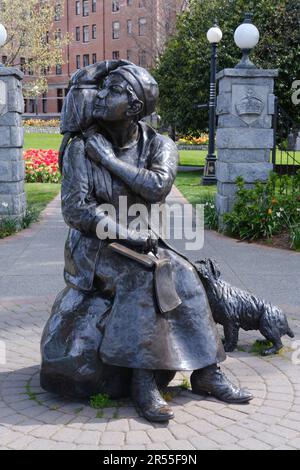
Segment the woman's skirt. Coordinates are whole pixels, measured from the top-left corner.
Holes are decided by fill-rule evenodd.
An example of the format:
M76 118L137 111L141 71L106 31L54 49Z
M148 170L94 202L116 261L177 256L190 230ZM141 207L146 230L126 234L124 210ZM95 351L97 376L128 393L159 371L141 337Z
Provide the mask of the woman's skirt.
M106 246L102 250L96 270L96 274L99 285L114 299L111 310L103 323L103 337L100 348L100 356L105 363L121 367L160 370L197 370L224 361L226 357L211 311L204 288L195 269L188 261L172 250L161 246L159 250L159 258L171 260L173 278L177 292L182 301L181 305L175 310L167 314L161 314L157 304L155 293L153 271L143 267L136 262L113 252Z
M162 382L168 382L169 371L196 370L224 361L226 357L209 305L204 288L194 267L185 259L175 252L161 245L159 249L159 257L170 259L172 266L173 280L182 303L177 309L167 314L161 314L156 301L153 270L147 268L114 252L106 246L102 249L96 268L95 287L94 292L82 292L68 286L57 298L42 337L41 348L42 357L41 384L46 390L68 396L85 397L95 393L106 393L113 397L127 396L130 384L131 369L147 369L159 371Z

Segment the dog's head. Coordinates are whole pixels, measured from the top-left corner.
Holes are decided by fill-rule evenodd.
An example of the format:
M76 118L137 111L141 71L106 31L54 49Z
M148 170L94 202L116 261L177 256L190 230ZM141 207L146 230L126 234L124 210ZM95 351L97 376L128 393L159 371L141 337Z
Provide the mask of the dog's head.
M216 281L220 279L221 273L218 265L216 261L211 259L205 259L201 261L197 261L195 264L199 273L204 279L208 280L212 280Z
M287 317L284 313L279 307L270 305L269 308L269 321L271 318L272 322L279 332L281 337L287 335L291 338L294 338L295 336L289 325Z

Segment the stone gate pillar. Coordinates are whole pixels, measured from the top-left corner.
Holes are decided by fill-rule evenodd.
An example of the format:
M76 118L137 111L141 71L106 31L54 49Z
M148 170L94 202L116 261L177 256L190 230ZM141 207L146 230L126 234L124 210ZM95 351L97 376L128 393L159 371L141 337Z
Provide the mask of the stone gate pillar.
M217 104L217 111L219 118L217 134L218 159L217 166L217 209L222 222L222 215L232 210L234 203L236 191L236 179L241 175L249 188L253 187L256 181L266 182L270 172L273 168L271 163L270 156L274 141L274 134L272 128L272 117L275 111L274 80L278 75L278 70L242 69L225 69L218 74L219 86L219 94Z
M17 69L0 66L0 217L7 216L14 218L18 223L22 218L26 209L26 198L24 186L25 171L23 157L23 138L22 115L24 111L24 103L22 91L22 85L23 73Z

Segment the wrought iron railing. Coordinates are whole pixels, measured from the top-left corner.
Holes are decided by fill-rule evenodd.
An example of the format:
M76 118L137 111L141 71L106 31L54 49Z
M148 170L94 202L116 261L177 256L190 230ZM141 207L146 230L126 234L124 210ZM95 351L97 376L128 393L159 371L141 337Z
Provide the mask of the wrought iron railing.
M294 175L300 170L300 127L279 104L276 97L275 104L275 112L273 121L274 137L274 144L272 152L272 161L274 170L279 176ZM297 138L299 135L299 148L297 151Z

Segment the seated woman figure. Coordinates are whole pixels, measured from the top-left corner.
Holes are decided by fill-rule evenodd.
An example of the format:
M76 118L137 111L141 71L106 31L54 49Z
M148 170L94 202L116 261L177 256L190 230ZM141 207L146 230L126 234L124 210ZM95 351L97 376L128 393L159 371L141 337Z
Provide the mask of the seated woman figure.
M158 85L147 71L130 63L113 61L93 65L75 74L63 112L63 126L68 127L68 119L75 116L77 123L64 140L61 158L62 174L62 210L64 218L70 229L65 252L65 279L67 287L57 298L42 338L42 359L41 384L45 389L53 392L82 398L97 393L107 393L114 398L130 394L140 413L149 421L166 421L174 417L173 412L160 394L158 385L165 384L179 371L193 371L191 378L192 390L195 394L209 394L227 403L246 403L252 399L251 394L232 385L217 365L226 358L211 312L205 291L194 266L149 227L139 234L131 229L131 216L124 226L119 202L126 196L128 208L138 203L150 210L151 205L164 202L170 192L176 176L178 157L176 145L168 138L157 133L140 119L154 112L158 97ZM154 288L153 271L111 249L111 243L116 241L140 253L154 252L158 258L168 260L172 267L172 278L181 303L171 311L161 314ZM118 217L112 218L104 208L105 203L113 206ZM104 223L107 231L106 238L97 236Z

